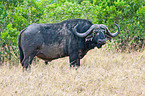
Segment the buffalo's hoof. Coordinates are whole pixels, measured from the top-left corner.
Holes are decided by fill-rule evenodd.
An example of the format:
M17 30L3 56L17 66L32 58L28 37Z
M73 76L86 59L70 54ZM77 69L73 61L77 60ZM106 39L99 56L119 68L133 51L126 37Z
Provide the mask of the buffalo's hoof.
M48 65L48 61L45 61L45 65Z

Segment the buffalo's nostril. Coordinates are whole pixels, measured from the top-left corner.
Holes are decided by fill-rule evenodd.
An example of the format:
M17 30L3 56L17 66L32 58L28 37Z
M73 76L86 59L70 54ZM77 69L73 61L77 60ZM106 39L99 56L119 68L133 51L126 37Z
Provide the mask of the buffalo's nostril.
M102 45L106 43L105 41L100 43L102 44Z

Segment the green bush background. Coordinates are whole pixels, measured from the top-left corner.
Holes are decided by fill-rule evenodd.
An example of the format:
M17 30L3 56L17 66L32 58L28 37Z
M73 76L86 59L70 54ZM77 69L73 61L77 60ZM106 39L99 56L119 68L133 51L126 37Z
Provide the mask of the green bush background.
M55 23L60 22L64 20L78 18L91 20L94 24L103 24L107 25L109 29L113 29L110 31L114 31L113 28L114 30L113 22L115 22L120 25L121 30L121 34L113 41L115 41L115 45L109 44L111 46L115 46L116 49L121 51L128 50L137 50L144 49L145 39L145 4L144 0L38 0L40 1L32 0L4 0L0 1L0 55L0 62L5 62L3 61L11 60L12 56L19 57L18 52L19 54L17 45L18 41L18 35L20 31L29 25L33 23Z

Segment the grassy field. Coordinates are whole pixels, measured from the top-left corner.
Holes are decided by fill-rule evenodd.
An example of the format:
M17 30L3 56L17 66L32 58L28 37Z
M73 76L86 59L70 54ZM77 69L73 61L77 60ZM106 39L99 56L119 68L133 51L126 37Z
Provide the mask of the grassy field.
M123 53L119 53L110 51L106 51L106 49L104 48L100 49L96 49L89 51L87 55L81 60L81 67L77 70L74 69L69 67L69 61L68 57L55 60L49 63L50 64L45 66L44 61L40 60L37 65L33 62L30 72L23 72L20 64L17 66L12 66L10 69L9 63L5 63L4 65L0 66L0 95L3 96L21 96L19 95L26 96L80 96L145 96L145 51L141 52Z

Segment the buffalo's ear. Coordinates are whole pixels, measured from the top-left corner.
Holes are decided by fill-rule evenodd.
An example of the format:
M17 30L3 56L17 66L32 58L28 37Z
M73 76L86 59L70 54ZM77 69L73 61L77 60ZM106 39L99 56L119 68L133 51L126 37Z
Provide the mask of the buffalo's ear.
M92 41L93 37L92 33L91 35L88 35L85 40L87 42L88 41Z
M106 34L105 33L105 38L107 38L111 43L111 36L110 36Z

